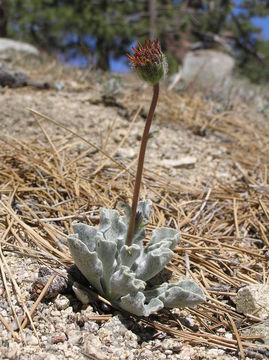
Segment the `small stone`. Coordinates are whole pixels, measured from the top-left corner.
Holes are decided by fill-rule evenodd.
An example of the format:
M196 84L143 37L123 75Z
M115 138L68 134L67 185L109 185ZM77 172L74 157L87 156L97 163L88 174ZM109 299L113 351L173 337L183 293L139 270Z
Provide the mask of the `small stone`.
M136 153L134 149L132 148L120 148L119 150L118 148L117 155L118 155L123 158L128 158L133 159L135 157Z
M86 353L88 357L92 357L97 358L100 360L108 360L109 358L107 355L100 350L101 346L101 343L99 343L97 347L94 342L88 340L88 341L85 342L84 347L85 355Z
M7 317L8 315L7 311L5 309L1 311L1 315L4 317Z
M73 310L72 306L67 307L64 311L64 314L67 315L72 316L73 314Z
M72 345L76 345L80 344L82 339L82 335L81 331L77 330L72 330L70 331L69 331L67 335L68 335L68 339L69 341Z
M6 355L8 359L13 360L17 359L18 357L18 349L12 349L8 351L7 355Z
M53 335L52 335L50 340L51 344L55 344L62 343L66 341L66 337L65 333L61 332L62 333L56 333Z
M173 167L174 168L184 168L193 167L197 161L198 160L194 157L190 156L186 156L178 159L165 159L160 162L161 165L169 169Z
M19 327L16 320L14 320L11 322L11 326L13 330L14 331L15 331L19 329ZM20 323L20 325L23 321L25 317L24 315L20 315L19 314L18 319Z
M221 334L225 334L226 333L226 329L222 327L218 329L217 328L217 333Z
M150 359L152 355L152 353L148 348L147 350L146 348L142 350L140 356L141 359Z
M263 322L258 324L259 325L254 325L242 331L244 335L253 336L260 336L263 341L265 345L269 345L269 320L267 320ZM257 338L256 341L258 340Z
M59 358L57 357L56 356L52 354L48 354L44 359L45 360L56 360Z
M88 289L81 285L76 282L74 282L72 286L72 290L73 290L77 298L82 304L86 305L93 302L95 300L91 298L89 291L86 290Z
M56 317L60 317L61 315L60 311L56 310L52 310L51 312L51 316Z
M190 346L185 346L187 347L184 347L180 353L180 359L189 360L194 359L195 355L195 350L194 348Z
M165 354L168 355L172 355L173 353L173 351L168 349L166 351L165 349Z
M227 332L224 334L225 338L229 339L233 339L233 334L228 332Z
M39 342L36 336L32 335L26 337L26 341L28 345L38 345Z
M180 352L182 347L182 345L180 344L177 344L173 345L173 349L172 347L173 351L174 352Z
M85 322L84 326L84 330L90 333L97 333L98 329L99 331L99 326L96 322L90 321L86 321L88 322Z
M250 285L240 289L237 294L235 302L236 302L236 308L238 312L245 314L253 314L261 319L265 319L269 317L269 285L257 284L253 285Z
M63 310L67 309L70 304L70 300L65 296L61 296L55 299L55 304L58 310Z
M213 358L218 359L218 357L222 356L223 354L225 357L225 353L224 350L220 349L210 349L209 348L208 353L212 358L213 360Z

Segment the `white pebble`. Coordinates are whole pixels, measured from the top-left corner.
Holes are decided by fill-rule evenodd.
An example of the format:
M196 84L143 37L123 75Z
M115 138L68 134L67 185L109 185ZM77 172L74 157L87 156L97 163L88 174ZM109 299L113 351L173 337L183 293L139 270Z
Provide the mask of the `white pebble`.
M64 310L68 308L70 304L70 300L66 297L64 296L60 296L62 297L58 297L55 301L55 303L57 310Z
M38 345L38 340L36 336L32 335L28 336L27 335L26 341L28 345Z

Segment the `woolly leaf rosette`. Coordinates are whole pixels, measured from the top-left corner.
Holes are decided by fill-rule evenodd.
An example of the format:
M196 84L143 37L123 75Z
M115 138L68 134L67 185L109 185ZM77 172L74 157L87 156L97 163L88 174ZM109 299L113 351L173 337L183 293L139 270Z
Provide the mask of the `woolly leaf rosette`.
M159 273L172 258L174 254L172 250L177 244L180 238L180 232L174 229L162 227L153 231L151 239L146 246L142 245L146 234L143 226L148 222L151 208L151 201L143 201L138 203L137 212L137 224L132 245L127 247L125 244L130 216L130 209L128 205L121 205L125 212L125 216L121 216L116 210L100 208L100 224L98 229L82 223L73 223L74 234L68 236L69 248L76 265L92 286L103 296L127 311L139 316L147 316L165 307L169 308L178 307L182 308L199 304L205 300L203 292L195 282L188 280L169 284L165 283L151 290L147 290L147 281Z

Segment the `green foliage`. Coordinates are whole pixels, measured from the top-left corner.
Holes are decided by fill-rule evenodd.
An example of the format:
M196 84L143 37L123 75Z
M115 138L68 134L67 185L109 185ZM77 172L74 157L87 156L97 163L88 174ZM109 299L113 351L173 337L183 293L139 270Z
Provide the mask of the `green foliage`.
M237 59L237 72L247 76L251 81L260 83L263 82L268 82L269 78L268 53L269 42L261 39L261 28L253 24L252 17L269 17L269 4L268 0L243 0L236 3L232 1L222 0L210 1L212 0L205 0L203 1L189 1L188 12L184 18L184 27L190 31L194 37L194 41L201 41L205 47L216 47L229 52ZM184 0L179 3L186 3Z
M170 75L174 74L178 72L179 61L169 52L166 53L166 58L168 66L168 74Z
M216 46L216 34L222 46L236 57L240 73L245 74L253 81L269 80L267 60L259 61L268 58L268 41L261 41L260 36L261 29L253 24L251 19L255 16L264 17L269 16L269 5L268 0L244 0L237 2L222 0L141 0L137 1L123 0L75 0L71 2L67 0L6 0L9 16L8 36L36 43L41 47L50 50L60 49L61 51L75 49L86 56L96 60L97 67L107 70L109 66L109 56L122 56L133 40L144 41L153 31L159 39L164 53L169 49L168 61L172 63L171 70L174 65L173 58L180 62L185 52L178 49L185 42L191 43L199 41L206 47ZM149 3L155 4L156 16L150 22ZM170 42L175 42L172 51ZM93 45L89 39L97 41Z
M123 53L125 48L130 42L133 36L132 30L129 24L129 15L133 14L139 6L130 1L110 0L91 1L83 0L75 0L72 2L65 0L8 0L9 14L9 36L20 38L36 43L41 47L50 50L58 49L63 50L77 47L78 50L89 54L94 51L97 55L97 66L103 69L107 70L109 65L109 55L118 55ZM93 49L89 44L89 38L97 41Z
M243 65L238 67L238 72L242 75L247 76L252 82L260 84L268 84L269 76L269 42L267 41L257 40L257 50L262 56L261 60L258 60L254 57L246 57L242 59Z

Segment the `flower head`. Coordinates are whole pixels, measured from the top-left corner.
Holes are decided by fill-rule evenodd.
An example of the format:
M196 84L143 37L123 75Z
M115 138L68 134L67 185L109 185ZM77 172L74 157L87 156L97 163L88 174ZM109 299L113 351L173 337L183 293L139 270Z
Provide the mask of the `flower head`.
M154 85L159 82L162 77L166 74L167 70L167 63L165 57L160 48L159 43L157 38L152 44L151 40L145 41L145 46L144 49L140 42L138 42L138 49L132 48L134 52L133 55L127 54L127 56L131 61L132 66L135 70L141 79Z

